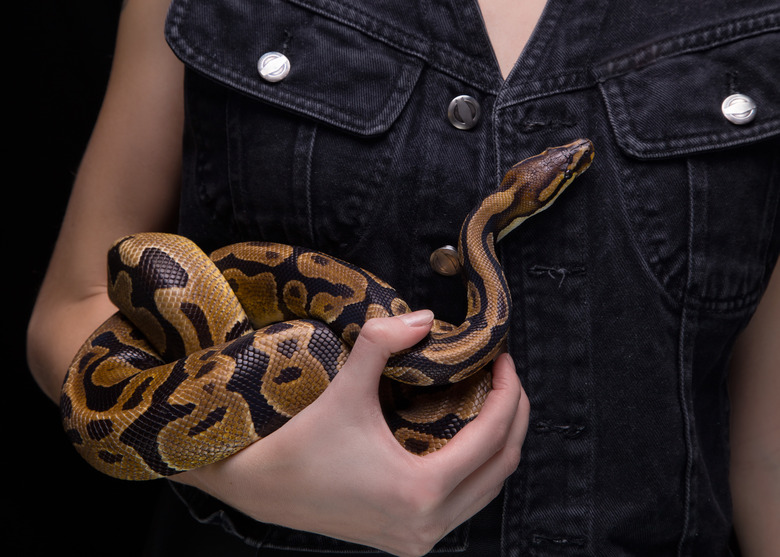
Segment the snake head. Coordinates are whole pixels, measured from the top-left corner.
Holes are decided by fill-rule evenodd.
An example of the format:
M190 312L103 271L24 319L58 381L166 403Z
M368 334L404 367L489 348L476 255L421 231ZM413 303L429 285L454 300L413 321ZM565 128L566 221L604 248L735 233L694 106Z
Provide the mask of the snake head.
M551 206L561 193L581 174L588 168L595 154L592 142L587 139L580 139L569 144L557 147L552 147L537 155L524 160L512 167L506 174L496 194L505 198L511 193L511 201L502 213L496 227L498 231L498 241L529 217Z

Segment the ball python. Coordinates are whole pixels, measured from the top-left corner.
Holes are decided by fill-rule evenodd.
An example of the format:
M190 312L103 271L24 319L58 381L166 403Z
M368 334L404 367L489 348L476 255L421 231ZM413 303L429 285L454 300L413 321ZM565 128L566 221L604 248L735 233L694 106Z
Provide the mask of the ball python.
M190 240L173 234L139 233L118 240L108 252L109 297L119 310L97 329L81 347L67 372L61 395L61 412L66 434L79 453L96 469L117 478L143 480L164 477L221 460L275 431L320 395L340 369L365 320L412 311L391 286L364 269L310 249L263 242L244 242L221 248L207 256ZM380 399L390 428L402 447L420 456L439 449L478 413L491 387L490 364L500 351L508 332L511 302L504 274L495 252L495 243L530 217L549 207L576 177L589 166L595 154L590 140L582 139L567 145L548 149L511 167L498 187L468 214L459 233L459 258L467 294L467 315L459 327L435 319L431 332L418 345L390 356L380 384Z

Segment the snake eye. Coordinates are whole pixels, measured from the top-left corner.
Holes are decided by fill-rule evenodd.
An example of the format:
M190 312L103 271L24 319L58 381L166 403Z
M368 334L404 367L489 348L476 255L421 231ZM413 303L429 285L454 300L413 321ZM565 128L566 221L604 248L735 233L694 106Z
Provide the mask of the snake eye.
M564 180L568 181L569 180L573 178L574 174L573 170L569 169L567 169L564 174Z

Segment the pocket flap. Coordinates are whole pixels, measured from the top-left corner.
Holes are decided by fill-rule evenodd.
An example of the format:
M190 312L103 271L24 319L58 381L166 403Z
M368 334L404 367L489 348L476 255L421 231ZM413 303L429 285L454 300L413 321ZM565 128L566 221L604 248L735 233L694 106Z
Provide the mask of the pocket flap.
M375 135L387 130L403 109L421 72L423 61L405 53L359 29L340 22L336 16L330 17L283 2L258 2L173 0L166 24L166 37L175 54L189 67L246 95L359 135ZM281 52L290 60L290 72L283 80L273 83L261 78L257 67L260 57L267 52Z
M672 37L603 63L594 68L618 144L627 153L638 158L649 159L689 154L748 144L780 134L780 11L773 11ZM722 113L721 103L734 92L749 96L757 106L754 119L750 123L739 125L729 122Z

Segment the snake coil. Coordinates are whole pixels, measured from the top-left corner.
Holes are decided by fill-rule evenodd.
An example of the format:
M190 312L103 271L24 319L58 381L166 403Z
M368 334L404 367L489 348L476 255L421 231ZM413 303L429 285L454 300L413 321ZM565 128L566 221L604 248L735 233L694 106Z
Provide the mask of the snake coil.
M65 431L80 454L96 469L117 478L141 480L163 477L221 460L275 431L323 392L345 361L363 323L370 318L403 314L412 311L391 286L361 268L309 249L262 242L244 242L220 249L208 256L187 239L171 234L145 233L122 238L109 250L109 296L120 310L94 332L79 351L69 369L61 393L61 409ZM509 326L511 302L504 274L495 252L495 243L528 218L549 207L594 158L591 141L582 139L523 160L508 171L498 189L479 203L463 222L459 240L459 258L467 287L468 309L464 322L457 326L436 320L429 335L415 347L392 355L385 367L380 396L388 423L397 440L410 452L422 455L438 449L477 415L491 386L490 363L502 348Z

